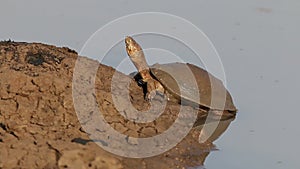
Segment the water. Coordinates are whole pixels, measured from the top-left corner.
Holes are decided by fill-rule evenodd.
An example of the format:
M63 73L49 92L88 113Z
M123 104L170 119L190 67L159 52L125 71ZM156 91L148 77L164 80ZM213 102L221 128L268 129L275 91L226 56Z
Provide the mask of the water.
M104 5L97 0L90 3L84 3L77 1L68 2L52 1L40 3L31 0L26 2L6 1L0 7L1 30L0 35L1 40L11 38L16 40L37 41L54 44L59 46L64 45L72 47L79 51L87 38L100 27L115 18L135 12L152 11L159 11L171 13L188 19L205 32L212 41L220 54L227 78L227 85L239 110L238 116L232 123L229 128L215 143L219 151L212 152L206 159L205 166L208 169L228 168L233 169L251 169L280 168L296 169L300 167L298 157L300 137L299 125L299 109L300 79L298 74L300 70L299 45L300 35L298 31L300 27L299 10L300 2L295 0L279 1L258 0L248 1L229 0L224 2L216 1L205 1L179 2L169 1L159 2L153 1L143 2L122 0L115 3L108 2Z

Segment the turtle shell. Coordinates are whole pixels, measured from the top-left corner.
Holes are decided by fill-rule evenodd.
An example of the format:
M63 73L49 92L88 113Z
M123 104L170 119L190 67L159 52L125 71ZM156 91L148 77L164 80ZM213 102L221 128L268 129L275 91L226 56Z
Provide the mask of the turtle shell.
M164 86L168 93L182 101L186 101L215 110L222 110L235 111L237 110L233 103L232 97L223 84L221 80L218 79L205 70L196 66L192 64L178 63L170 63L166 64L157 64L153 65L150 69L153 76Z

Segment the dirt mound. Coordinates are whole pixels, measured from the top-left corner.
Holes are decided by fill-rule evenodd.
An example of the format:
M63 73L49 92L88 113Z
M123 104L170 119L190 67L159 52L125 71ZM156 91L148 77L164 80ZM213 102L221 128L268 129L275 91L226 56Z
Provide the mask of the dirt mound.
M109 153L92 141L88 132L83 129L75 112L72 91L73 74L76 60L81 59L98 65L95 81L95 99L107 123L117 131L131 137L144 138L160 134L170 127L176 119L180 105L172 103L167 103L165 111L154 122L139 123L126 119L120 112L128 113L128 107L122 98L128 97L122 88L128 81L132 81L128 87L130 101L136 109L146 111L151 106L148 102L144 101L143 90L133 81L129 77L95 61L80 56L74 51L70 49L35 43L0 42L0 168L98 168L102 169L137 168L172 168L190 165L202 165L212 146L211 142L205 145L197 143L197 132L194 128L185 139L173 149L156 157L141 159L134 159L126 158ZM111 81L116 76L118 81L116 86L117 98L112 97L112 86ZM219 135L226 129L230 122L230 120L220 127ZM121 110L117 110L114 103L115 98L122 105ZM205 114L199 113L197 122L201 123ZM92 113L86 115L88 119L93 117ZM162 104L158 99L157 104ZM155 109L150 111L155 112Z

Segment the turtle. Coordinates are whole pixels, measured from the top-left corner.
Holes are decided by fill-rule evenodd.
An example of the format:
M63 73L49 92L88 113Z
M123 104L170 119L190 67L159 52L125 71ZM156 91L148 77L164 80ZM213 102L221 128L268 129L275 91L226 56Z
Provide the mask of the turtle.
M207 71L190 63L182 63L174 62L176 63L159 64L157 63L151 66L147 64L144 53L140 45L130 36L126 36L125 41L127 54L137 69L138 73L135 78L140 84L145 84L145 99L150 101L158 94L164 96L166 95L168 100L174 102L191 105L196 108L200 108L205 111L209 110L222 115L226 114L229 115L235 115L237 111L230 94L221 81Z

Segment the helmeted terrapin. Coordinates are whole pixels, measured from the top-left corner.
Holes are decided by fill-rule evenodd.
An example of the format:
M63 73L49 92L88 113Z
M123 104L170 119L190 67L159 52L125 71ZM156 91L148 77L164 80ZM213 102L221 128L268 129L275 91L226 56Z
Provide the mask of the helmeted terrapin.
M142 48L132 37L128 36L125 38L126 50L128 55L135 66L137 68L142 81L146 84L147 90L145 98L150 100L153 99L157 92L161 94L166 94L169 100L181 103L184 102L206 110L211 110L217 113L217 114L225 112L234 115L237 110L233 103L232 97L223 84L221 80L218 79L205 70L192 64L179 63L155 64L153 66L149 67L147 63Z

